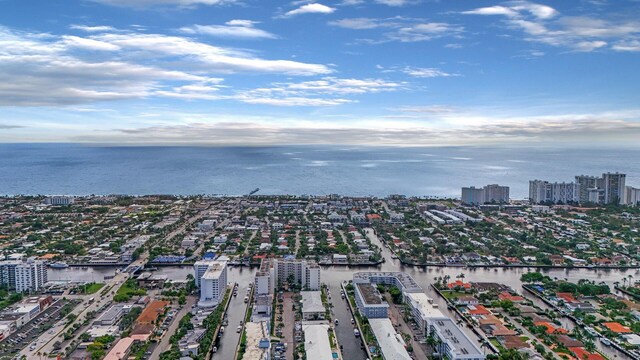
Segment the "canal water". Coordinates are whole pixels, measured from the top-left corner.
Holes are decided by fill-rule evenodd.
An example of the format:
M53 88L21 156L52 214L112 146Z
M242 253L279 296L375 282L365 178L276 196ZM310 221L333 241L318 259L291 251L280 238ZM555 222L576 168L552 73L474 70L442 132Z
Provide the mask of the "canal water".
M449 276L453 281L458 276L463 275L466 282L493 282L505 284L509 286L519 293L523 293L521 275L531 271L538 271L534 268L475 268L453 267L430 267L424 268L403 266L398 259L392 259L390 251L381 244L375 235L369 232L369 237L373 243L379 245L386 261L378 266L353 268L336 266L323 267L321 275L323 282L329 284L332 294L339 299L339 284L344 281L352 279L352 273L360 271L399 271L411 275L430 297L434 299L444 313L455 319L457 315L447 309L445 301L438 296L430 285L440 277ZM615 282L622 282L623 277L633 281L640 276L640 271L633 269L626 270L608 269L544 269L540 271L554 279L565 280L576 282L581 279L586 279L598 282L603 282L613 288ZM117 269L108 267L85 268L70 267L63 269L49 269L48 273L49 281L79 282L88 281L103 282L105 277L113 276ZM230 267L228 273L228 282L238 282L240 289L246 288L254 279L255 269L243 267ZM175 267L161 267L154 273L167 275L168 279L172 281L183 281L194 269L190 266L177 266ZM338 340L345 345L344 354L359 354L363 353L348 331L337 331ZM597 347L611 358L624 359L628 357L611 348L603 346L596 340ZM349 315L339 305L336 310L336 316L341 318L341 322L347 325ZM477 342L477 337L468 328L463 327L464 331ZM570 330L574 326L567 319L563 319L563 325ZM542 302L529 296L539 307L547 308Z

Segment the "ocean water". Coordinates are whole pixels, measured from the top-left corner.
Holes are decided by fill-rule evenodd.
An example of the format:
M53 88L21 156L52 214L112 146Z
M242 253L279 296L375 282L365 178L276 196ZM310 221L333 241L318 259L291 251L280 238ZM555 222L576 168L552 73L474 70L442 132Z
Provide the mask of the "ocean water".
M260 187L260 194L328 194L385 196L391 194L459 197L462 186L496 183L511 186L511 198L525 198L528 194L528 181L534 179L557 181L572 181L575 175L584 174L598 175L607 171L627 173L627 185L640 186L640 149L578 149L530 147L526 148L433 147L415 148L323 146L221 147L151 147L93 146L70 144L0 144L0 194L64 194L77 195L100 194L201 194L242 195Z

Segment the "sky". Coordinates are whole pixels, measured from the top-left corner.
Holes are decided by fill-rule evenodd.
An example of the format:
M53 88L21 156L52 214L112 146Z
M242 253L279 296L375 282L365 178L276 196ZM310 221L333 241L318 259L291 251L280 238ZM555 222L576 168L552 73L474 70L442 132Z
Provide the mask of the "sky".
M237 145L338 144L412 146L475 145L640 146L640 0L511 1L451 0L330 0L317 2L253 0L0 0L0 142L63 142L141 145Z

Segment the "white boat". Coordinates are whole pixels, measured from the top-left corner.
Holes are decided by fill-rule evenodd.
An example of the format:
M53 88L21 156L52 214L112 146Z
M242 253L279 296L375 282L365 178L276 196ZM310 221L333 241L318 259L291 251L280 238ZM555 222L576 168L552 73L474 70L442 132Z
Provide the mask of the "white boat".
M360 333L358 329L356 327L354 330L354 335L357 337L361 336L360 335Z
M603 338L600 339L601 343L607 346L610 346L611 344L610 340L607 340L609 339L603 337Z

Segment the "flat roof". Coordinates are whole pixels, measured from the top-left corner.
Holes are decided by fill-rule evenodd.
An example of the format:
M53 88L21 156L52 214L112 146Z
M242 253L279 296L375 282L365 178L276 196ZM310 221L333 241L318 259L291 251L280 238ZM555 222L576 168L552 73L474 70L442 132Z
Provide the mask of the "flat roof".
M434 304L432 299L428 297L425 293L410 293L405 294L412 304L417 308L421 315L423 319L436 318L442 318L446 317L440 310L437 304Z
M402 285L403 289L399 289L406 293L409 292L423 292L422 288L418 285L416 281L408 274L401 272L358 272L353 274L353 279L363 279L370 282L372 278L393 278Z
M135 340L129 336L118 341L116 344L106 356L103 360L120 360L124 359L129 349Z
M376 318L372 319L368 319L370 325L376 337L379 346L385 360L411 360L411 357L405 348L405 344L401 335L396 332L390 319L386 318Z
M313 313L318 312L325 312L326 310L322 302L321 295L321 291L301 291L302 301L302 313L309 312Z
M324 324L305 324L303 321L302 329L304 333L304 346L306 354L313 354L313 360L333 360L333 354L329 340L328 330L330 325Z
M226 266L226 261L221 262L216 260L211 262L210 263L206 271L201 278L206 279L218 279L225 268Z
M369 305L377 305L382 304L382 300L379 293L376 288L369 283L356 283L356 285L363 298L364 302Z
M121 314L124 308L124 304L118 304L111 306L108 310L101 314L101 316L95 321L112 321Z
M266 322L249 322L245 324L246 338L246 349L244 357L248 359L262 359L266 353L266 349L259 348L260 341L265 338L269 338L269 334L267 330Z
M484 354L469 338L451 319L441 319L433 322L433 326L439 329L439 333L448 344L452 347L451 351L458 355L478 355L478 357L484 357Z

